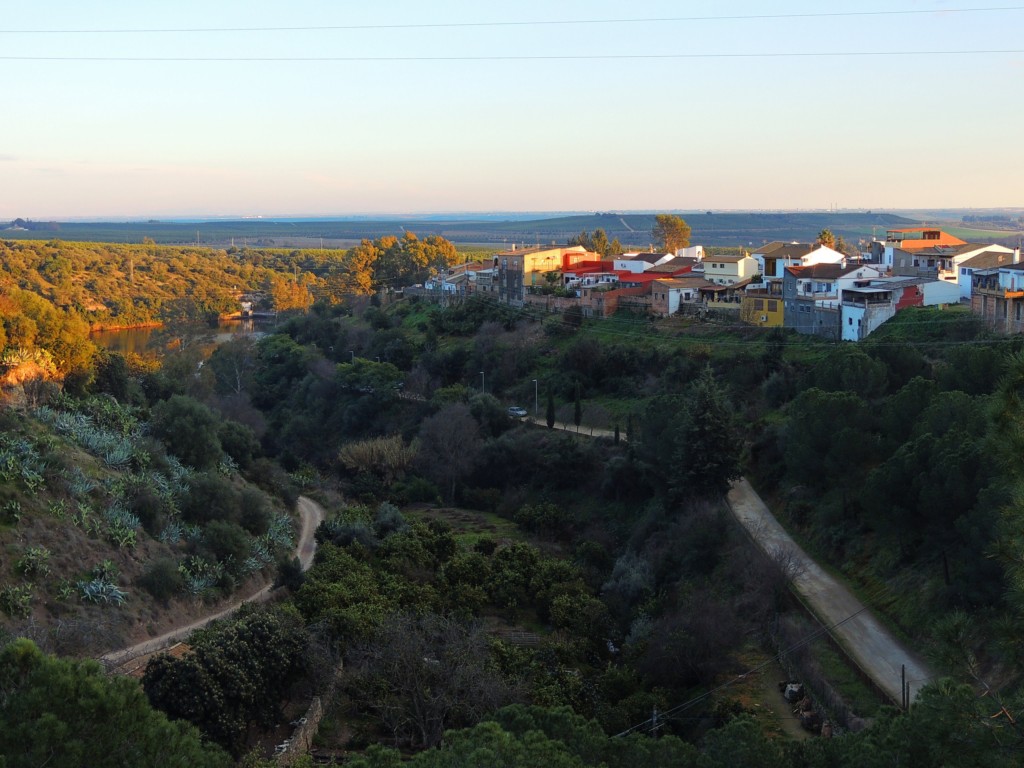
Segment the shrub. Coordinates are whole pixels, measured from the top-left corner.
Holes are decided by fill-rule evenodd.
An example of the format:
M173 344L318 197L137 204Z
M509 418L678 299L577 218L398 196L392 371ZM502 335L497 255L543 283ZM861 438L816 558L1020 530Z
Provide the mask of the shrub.
M189 492L182 505L182 517L187 522L202 524L215 520L234 522L240 519L241 496L233 485L227 480L212 474L196 474L189 482Z
M260 536L266 533L269 529L272 515L272 511L268 500L264 493L256 489L246 488L241 492L240 503L240 515L239 522L244 529L255 536Z
M18 561L16 565L17 570L29 579L41 576L45 576L50 572L49 564L50 552L45 546L34 546L28 548L23 555Z
M399 509L388 502L382 502L378 508L373 525L375 533L378 537L383 538L393 533L400 533L406 531L409 527L407 522Z
M156 599L165 604L175 595L184 590L185 581L177 563L173 558L165 557L153 561L138 580L138 585L147 591Z
M274 588L284 587L293 593L298 591L302 586L305 580L305 574L302 569L299 559L296 557L291 559L283 558L278 561L277 568L277 574L274 583Z
M0 610L12 617L24 617L29 615L33 596L31 587L27 585L17 585L9 584L0 588Z
M232 573L237 573L242 567L250 552L249 536L238 524L221 520L215 520L208 524L204 531L200 546L201 551L209 554L214 559L224 564L227 570Z

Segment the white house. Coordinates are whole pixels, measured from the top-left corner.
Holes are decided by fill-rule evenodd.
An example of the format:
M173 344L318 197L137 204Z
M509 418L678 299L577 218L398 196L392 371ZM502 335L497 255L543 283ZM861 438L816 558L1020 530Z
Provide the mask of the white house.
M698 261L702 261L705 257L703 245L696 245L677 249L675 253L675 257L692 258Z
M959 303L959 286L948 281L924 278L910 278L895 276L861 282L843 291L841 309L841 339L848 341L859 341L867 336L903 309L916 306L939 306Z
M977 269L990 269L1020 262L1020 249L1011 250L1000 246L990 246L983 251L959 262L956 275L961 299L969 301L971 297L972 276Z
M758 273L762 276L760 290L766 290L770 293L780 293L781 289L777 284L782 282L786 267L797 266L814 266L818 264L838 264L846 267L846 255L817 243L775 243L768 244L753 252L750 256L758 263Z
M656 315L667 316L675 314L683 303L694 303L700 301L700 288L708 286L708 282L702 277L689 277L660 279L653 282L651 286L652 300L652 310Z

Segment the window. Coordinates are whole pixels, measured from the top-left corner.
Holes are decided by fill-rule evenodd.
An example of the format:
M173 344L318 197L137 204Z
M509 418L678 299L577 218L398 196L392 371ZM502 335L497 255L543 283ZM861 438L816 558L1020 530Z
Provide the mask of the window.
M768 310L771 312L776 312L778 308L778 302L774 300L768 300Z
M754 302L754 309L757 311L762 311L764 308L764 299L756 299Z
M848 319L848 323L851 327L853 323L853 318L851 317L849 317Z

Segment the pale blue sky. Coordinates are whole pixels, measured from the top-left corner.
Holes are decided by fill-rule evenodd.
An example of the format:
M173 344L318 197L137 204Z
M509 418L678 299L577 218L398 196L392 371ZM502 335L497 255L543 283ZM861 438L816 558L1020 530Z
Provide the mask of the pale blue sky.
M960 14L949 10L1016 5L982 0L702 1L521 0L515 4L440 0L320 1L41 2L5 6L0 29L0 78L4 109L0 124L0 217L339 214L387 212L779 208L1024 206L1024 54L895 57L279 62L27 61L1 57L431 57L998 50L1024 49L1024 10ZM929 11L920 15L714 20L572 25L248 32L30 34L1 31L425 24L855 12Z

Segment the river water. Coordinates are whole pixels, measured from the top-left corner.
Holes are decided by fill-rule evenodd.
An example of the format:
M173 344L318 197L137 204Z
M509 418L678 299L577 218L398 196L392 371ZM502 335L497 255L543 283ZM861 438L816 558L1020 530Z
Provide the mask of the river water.
M90 334L90 339L99 347L123 354L136 354L142 356L160 356L163 351L158 343L161 327L146 327L97 332ZM217 328L200 327L199 332L209 335L211 345L215 346L240 336L251 336L257 339L270 330L271 324L250 319L221 321Z

